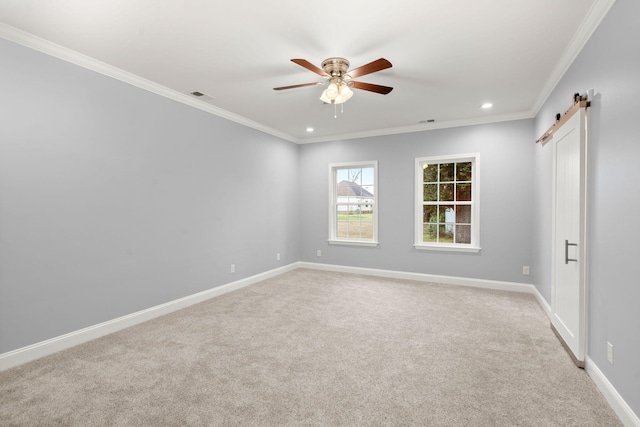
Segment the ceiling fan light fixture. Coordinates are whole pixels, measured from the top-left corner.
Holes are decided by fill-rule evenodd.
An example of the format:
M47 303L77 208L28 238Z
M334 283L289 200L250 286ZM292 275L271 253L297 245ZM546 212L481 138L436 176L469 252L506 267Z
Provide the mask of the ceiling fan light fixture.
M333 99L335 99L338 95L338 86L335 82L331 82L325 91L328 98Z
M325 89L322 93L320 100L325 103L330 103L334 102L327 96L327 90Z
M345 102L350 99L353 95L353 91L345 84L343 84L340 89L340 96L342 100L341 102Z
M355 81L351 80L353 79L392 67L392 64L383 57L355 69L348 73L350 64L348 60L336 57L327 59L322 62L322 68L319 68L308 61L304 59L291 59L291 61L329 80L329 85L322 93L320 99L322 102L335 105L344 103L353 96L352 88L376 93L385 95L391 92L394 88L385 86ZM277 91L287 89L318 85L323 83L306 83L294 85L272 88Z
M327 88L323 92L320 98L320 100L326 103L335 104L340 104L345 102L353 96L353 92L345 82L341 80L337 80L331 82Z

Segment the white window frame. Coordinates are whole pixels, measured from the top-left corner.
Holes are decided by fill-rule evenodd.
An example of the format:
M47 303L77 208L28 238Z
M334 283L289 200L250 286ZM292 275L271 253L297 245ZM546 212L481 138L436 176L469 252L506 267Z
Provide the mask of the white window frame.
M415 159L415 224L414 248L422 250L454 251L463 252L478 252L481 250L479 238L480 236L480 219L479 214L480 208L480 156L477 152L470 154L466 154L442 156L422 157ZM471 204L471 243L455 243L423 242L423 208L424 204L423 195L423 164L468 162L472 161L472 181ZM456 202L442 202L442 204L456 204Z
M353 162L335 163L329 164L329 236L328 240L329 244L367 246L378 246L378 161L363 161L361 162ZM356 169L358 168L373 168L373 181L374 190L373 207L372 211L373 215L373 235L372 239L337 238L337 220L336 216L337 204L337 170L342 169Z

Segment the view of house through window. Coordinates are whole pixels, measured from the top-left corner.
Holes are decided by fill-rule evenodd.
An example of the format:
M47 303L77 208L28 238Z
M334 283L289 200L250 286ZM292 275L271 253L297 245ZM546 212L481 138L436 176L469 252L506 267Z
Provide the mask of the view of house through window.
M330 240L345 241L366 241L373 242L377 241L376 210L376 163L372 162L351 164L331 165L332 199L330 234Z
M476 183L475 170L476 156L465 158L427 158L417 159L416 174L419 201L417 205L417 217L421 219L417 225L417 237L416 246L425 245L448 245L453 246L460 245L477 246L477 222L475 208L477 193L475 189Z

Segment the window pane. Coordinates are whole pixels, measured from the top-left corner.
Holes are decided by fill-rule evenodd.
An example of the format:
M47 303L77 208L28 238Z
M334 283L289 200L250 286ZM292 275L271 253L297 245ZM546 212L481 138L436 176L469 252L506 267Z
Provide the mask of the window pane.
M438 165L436 164L430 164L426 165L423 165L423 182L437 182Z
M469 205L460 205L456 207L456 222L459 223L466 224L470 224L471 222L471 206Z
M373 222L372 217L369 213L368 217L364 214L358 223L354 224L357 229L358 229L359 233L359 238L368 239L373 239Z
M423 224L423 242L437 242L437 225L433 224Z
M336 220L339 221L348 221L350 217L351 213L347 210L349 208L346 206L340 206L338 207L338 211L336 214Z
M339 209L345 207L340 205L336 216L337 223L336 237L340 238L371 239L373 238L373 214L370 212L363 212L365 206L361 205L357 205L353 206L349 206L349 211Z
M439 208L439 218L438 222L441 223L454 223L455 221L455 213L454 206L450 205L441 205Z
M359 220L355 219L349 222L349 237L354 238L362 238L371 239L373 236L373 223L370 217L369 219L361 219Z
M444 243L453 243L453 225L440 224L438 227L439 233L439 242Z
M361 183L362 175L362 169L358 168L356 169L349 169L349 181L359 184Z
M440 182L447 182L454 181L454 171L455 163L449 163L445 164L441 164L440 167Z
M439 200L442 201L454 201L453 187L454 189L453 184L440 184L440 195Z
M472 177L472 162L462 162L456 164L456 181L471 181Z
M471 243L471 226L469 225L456 225L455 229L456 231L456 239L455 243Z
M365 173L369 175L373 175L373 172L369 173L368 169L358 168L351 169L336 169L336 182L340 182L345 181L348 183L354 183L360 185L362 185ZM372 180L366 184L373 184L373 178Z
M363 168L362 171L362 185L364 186L368 186L372 188L373 188L374 182L374 168Z
M425 184L423 187L423 201L437 201L437 192L438 184Z
M461 184L456 184L456 200L461 201L471 201L471 188L472 184L470 183L459 183Z
M342 221L338 220L337 223L337 228L336 232L338 238L344 238L348 237L348 221Z
M437 222L437 209L438 209L437 205L427 205L423 207L423 222L426 223L433 223Z

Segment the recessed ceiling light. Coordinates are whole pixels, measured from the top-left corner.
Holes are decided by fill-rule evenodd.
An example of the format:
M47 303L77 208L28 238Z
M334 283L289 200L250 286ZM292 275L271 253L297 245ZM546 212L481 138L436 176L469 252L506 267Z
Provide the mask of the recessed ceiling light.
M306 131L310 133L314 131L314 128L312 127L308 127L307 126Z
M481 105L482 110L483 109L488 109L492 108L493 104L488 102Z

